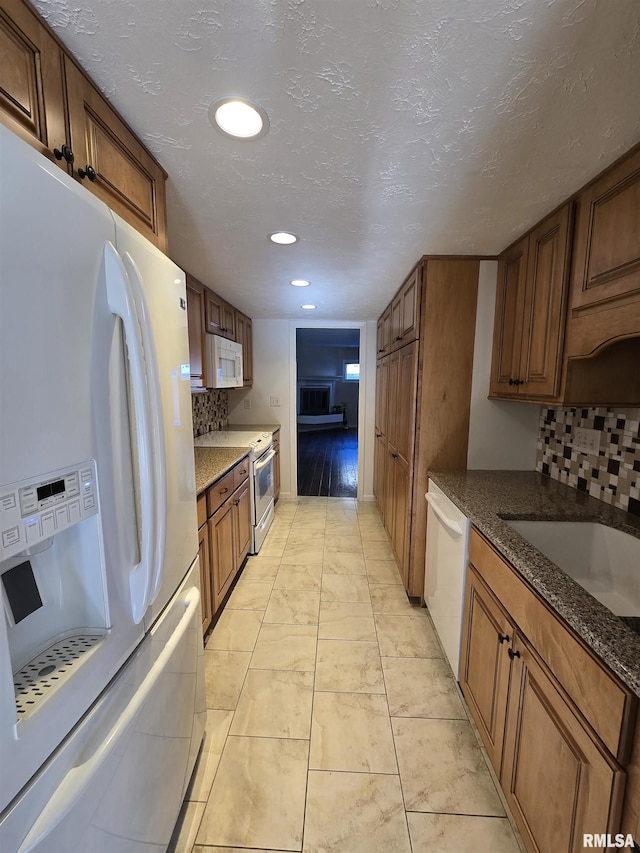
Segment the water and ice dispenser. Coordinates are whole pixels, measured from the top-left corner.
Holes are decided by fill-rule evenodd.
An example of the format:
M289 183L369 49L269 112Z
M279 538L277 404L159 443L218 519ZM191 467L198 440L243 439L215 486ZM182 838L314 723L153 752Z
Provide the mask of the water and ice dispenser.
M4 619L0 619L1 702L3 714L10 714L11 701L15 701L15 723L25 720L86 661L108 631L109 617L95 462L89 461L4 487L0 491L0 592L3 601ZM14 675L10 684L9 671Z

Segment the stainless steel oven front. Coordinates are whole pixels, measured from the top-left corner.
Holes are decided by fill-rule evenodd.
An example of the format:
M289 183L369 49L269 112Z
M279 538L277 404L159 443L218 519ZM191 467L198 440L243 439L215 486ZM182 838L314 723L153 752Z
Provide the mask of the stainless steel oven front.
M252 463L252 483L253 509L254 516L253 521L253 553L257 553L268 532L273 517L274 507L274 473L273 469L275 454L273 448L270 444L258 456L254 455Z

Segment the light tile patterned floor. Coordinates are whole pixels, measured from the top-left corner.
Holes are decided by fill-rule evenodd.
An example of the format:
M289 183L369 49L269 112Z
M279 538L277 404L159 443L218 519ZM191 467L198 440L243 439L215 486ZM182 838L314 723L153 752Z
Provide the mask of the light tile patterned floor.
M375 505L337 498L304 498L277 504L275 523L259 556L251 557L205 647L208 713L206 738L170 850L174 853L254 853L286 851L316 853L519 853L519 847L426 611L410 604L406 597Z

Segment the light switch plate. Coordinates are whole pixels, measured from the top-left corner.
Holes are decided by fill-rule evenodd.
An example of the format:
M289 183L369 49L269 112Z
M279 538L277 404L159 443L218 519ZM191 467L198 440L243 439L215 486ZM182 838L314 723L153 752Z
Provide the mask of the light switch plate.
M280 398L276 396L271 396L270 399L270 406L273 407L279 407L280 405Z
M577 451L587 453L593 455L597 455L600 449L601 433L599 430L576 427L574 432L573 449Z

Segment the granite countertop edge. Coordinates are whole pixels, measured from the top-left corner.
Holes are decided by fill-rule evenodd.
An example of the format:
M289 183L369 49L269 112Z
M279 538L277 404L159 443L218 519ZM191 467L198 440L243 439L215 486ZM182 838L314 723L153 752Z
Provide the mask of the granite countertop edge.
M534 471L429 471L429 477L471 521L496 549L564 620L574 631L636 695L640 698L640 636L508 525L506 519L598 522L617 528L640 539L640 519Z
M196 495L199 495L232 469L238 462L249 454L249 449L245 447L199 447L194 447L195 467Z

